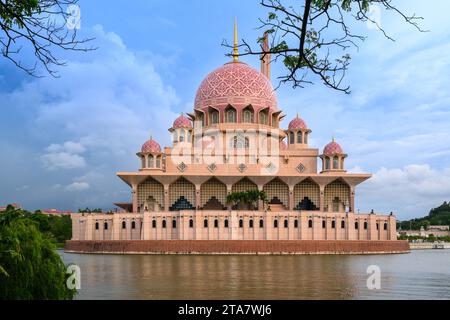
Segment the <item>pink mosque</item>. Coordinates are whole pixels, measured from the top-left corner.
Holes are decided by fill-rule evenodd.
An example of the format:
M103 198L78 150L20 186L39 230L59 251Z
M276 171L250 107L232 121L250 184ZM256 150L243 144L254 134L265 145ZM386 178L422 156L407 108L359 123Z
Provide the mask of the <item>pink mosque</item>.
M346 154L340 144L333 140L320 151L309 143L312 132L305 121L298 116L290 121L286 129L282 125L285 116L278 105L276 94L270 82L270 54L261 57L261 71L257 70L239 60L236 45L232 60L207 75L198 88L192 113L178 117L169 130L173 145L164 149L153 139L145 142L138 153L140 168L137 172L121 172L116 175L131 187L131 203L116 203L124 211L113 214L72 214L73 236L65 248L70 252L125 253L264 253L391 253L406 252L410 249L406 242L396 240L396 216L371 213L355 213L355 199L357 186L370 178L370 174L348 173L345 168ZM227 195L256 190L266 195L266 199L245 205L227 201Z

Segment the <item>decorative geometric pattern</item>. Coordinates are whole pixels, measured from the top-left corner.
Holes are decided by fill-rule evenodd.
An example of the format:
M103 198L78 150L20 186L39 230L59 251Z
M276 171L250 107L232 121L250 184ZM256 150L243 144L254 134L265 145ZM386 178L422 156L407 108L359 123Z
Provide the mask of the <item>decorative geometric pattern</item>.
M137 190L138 206L142 209L147 208L148 212L157 211L162 211L164 207L164 188L162 184L151 178L149 178L138 186Z
M233 105L241 110L251 104L256 110L267 106L277 111L277 102L275 92L268 78L255 69L242 62L228 63L209 74L202 82L197 92L195 102L195 109L201 109L210 106L217 107L218 103L222 106Z
M246 171L247 167L245 164L241 164L238 166L238 170L242 173Z
M325 207L331 209L335 212L338 212L341 205L345 207L350 207L350 187L343 181L339 179L329 184L325 188L324 195Z
M289 204L289 189L287 185L277 178L271 181L263 187L263 191L267 194L267 199L268 197L269 204L280 204L284 205L285 208L288 208Z
M227 190L226 185L221 182L215 178L213 178L201 185L201 190L200 194L201 202L200 206L203 208L207 203L210 203L213 198L220 203L222 209L226 206L226 202Z
M184 205L188 203L193 207L195 207L195 185L183 178L181 178L169 186L169 199L171 208L177 207L176 204L180 205Z
M288 128L290 129L288 130L294 130L307 129L307 126L303 119L302 119L297 116L296 118L291 121Z
M177 167L179 171L183 172L188 168L186 164L183 162L179 165L177 166L179 167Z
M173 129L186 128L191 129L193 128L192 125L191 121L183 115L182 115L176 119L173 124Z
M323 153L325 155L327 155L344 154L343 150L339 144L334 141L332 141L332 142L325 146Z
M152 139L151 139L145 143L144 144L141 149L141 152L144 153L150 153L157 154L161 153L161 148L159 144L155 141Z
M297 211L300 208L305 208L302 210L308 210L306 209L312 210L320 207L320 188L315 182L310 179L306 179L301 182L294 187L294 203Z
M279 168L272 163L269 163L266 167L266 168L269 174L270 173L275 173L277 170Z
M306 169L304 165L301 163L296 167L298 168L296 168L299 173L303 173Z
M218 166L214 163L210 164L208 167L208 169L212 174L215 170L216 172L217 167Z

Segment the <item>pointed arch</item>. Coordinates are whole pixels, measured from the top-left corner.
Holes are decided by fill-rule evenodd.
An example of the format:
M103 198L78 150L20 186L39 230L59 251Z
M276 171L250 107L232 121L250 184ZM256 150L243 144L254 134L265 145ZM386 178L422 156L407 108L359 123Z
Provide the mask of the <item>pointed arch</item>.
M304 180L297 184L294 188L294 200L295 210L315 211L319 210L320 206L320 186L311 179L309 178Z
M195 210L195 185L187 180L183 176L169 186L169 200L170 204L169 211L191 210Z
M139 184L137 189L138 207L143 211L146 207L148 212L157 211L162 211L164 207L164 188L162 184L150 177L143 182L143 183Z
M335 211L336 207L339 210L336 212L345 212L345 209L350 206L350 186L343 180L340 178L336 180L325 186L324 195L324 202L325 210L330 210Z
M266 194L269 202L269 204L283 205L286 210L289 206L289 188L287 184L286 184L278 178L275 178L265 185L264 184L263 190Z
M241 119L243 120L240 122L245 123L254 123L254 109L252 105L250 105L243 109Z
M232 187L232 191L233 193L238 192L244 192L252 190L258 190L258 188L256 184L246 177L235 183Z
M226 210L226 203L227 189L226 185L217 179L218 178L213 177L206 182L201 185L200 195L201 199L200 207L204 210Z
M237 123L237 110L232 105L228 105L225 109L225 123Z

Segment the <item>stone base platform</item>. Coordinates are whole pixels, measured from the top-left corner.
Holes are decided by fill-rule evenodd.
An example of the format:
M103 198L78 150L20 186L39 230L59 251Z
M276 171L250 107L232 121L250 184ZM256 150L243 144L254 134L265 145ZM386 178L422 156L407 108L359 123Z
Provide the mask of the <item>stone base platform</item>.
M186 240L160 240L152 241L143 240L139 241L67 241L64 252L73 253L98 254L176 254L185 255L189 254L198 255L224 255L228 254L235 255L293 255L340 254L346 255L351 254L359 255L366 254L389 254L410 253L410 247L408 241L357 241L343 240L339 241L329 240L274 240L238 241L232 240L228 241Z

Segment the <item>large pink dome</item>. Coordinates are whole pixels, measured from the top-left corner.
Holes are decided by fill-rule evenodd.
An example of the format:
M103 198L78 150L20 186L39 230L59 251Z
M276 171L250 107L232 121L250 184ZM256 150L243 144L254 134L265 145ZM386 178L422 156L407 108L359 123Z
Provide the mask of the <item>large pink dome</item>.
M268 78L260 72L246 64L241 62L232 62L226 64L209 74L203 81L198 89L195 101L195 108L202 110L210 106L215 108L222 109L230 105L238 109L241 109L251 105L257 110L269 107L274 111L277 110L277 101L275 92Z

